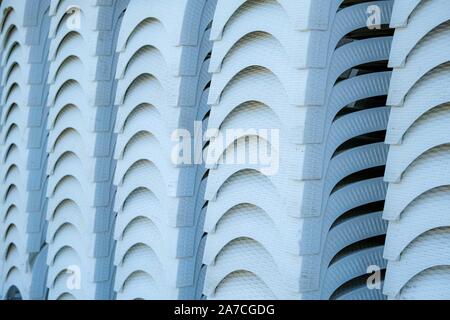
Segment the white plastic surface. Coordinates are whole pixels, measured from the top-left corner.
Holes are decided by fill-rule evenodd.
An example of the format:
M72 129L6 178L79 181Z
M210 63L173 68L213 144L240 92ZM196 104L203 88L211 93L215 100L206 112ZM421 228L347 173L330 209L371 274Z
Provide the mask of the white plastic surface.
M450 57L449 53L450 29L450 3L446 1L409 1L397 0L396 5L398 11L395 15L402 18L397 20L390 63L394 68L388 103L392 105L392 113L389 121L387 141L390 145L385 179L389 184L384 214L384 218L389 221L389 225L384 256L388 262L384 293L391 299L449 299L450 287L448 280L450 259L448 255L449 235L448 201L450 194L450 177L448 171L450 160L450 150L447 130L450 116L448 84L450 80ZM409 10L400 13L402 6L409 6Z

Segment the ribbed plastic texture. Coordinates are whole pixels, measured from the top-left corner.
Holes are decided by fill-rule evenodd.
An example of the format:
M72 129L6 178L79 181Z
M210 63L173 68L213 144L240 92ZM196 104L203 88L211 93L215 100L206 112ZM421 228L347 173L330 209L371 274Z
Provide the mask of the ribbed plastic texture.
M450 115L450 94L448 89L450 78L450 59L448 52L450 41L450 2L441 0L427 1L400 1L395 1L393 24L396 28L390 60L390 64L394 69L389 95L388 104L393 107L388 127L387 142L390 146L385 179L389 183L384 218L389 221L389 225L384 255L388 262L384 293L391 299L450 299L449 267L450 259L448 251L450 233L448 212L450 147L447 131Z
M450 298L449 214L449 168L450 146L446 132L450 118L450 2L446 0L0 0L0 299L307 299L340 300Z

